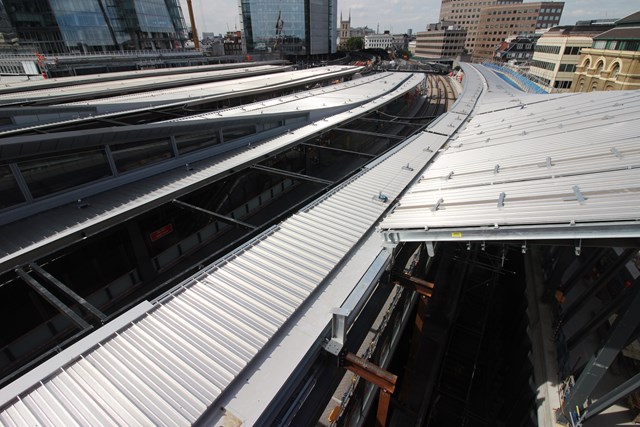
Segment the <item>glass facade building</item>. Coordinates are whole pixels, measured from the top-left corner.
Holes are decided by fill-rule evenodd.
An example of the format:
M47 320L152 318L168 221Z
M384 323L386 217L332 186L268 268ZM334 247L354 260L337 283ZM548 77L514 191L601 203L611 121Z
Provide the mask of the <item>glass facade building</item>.
M31 45L40 52L47 54L100 52L122 50L143 50L170 49L182 47L187 38L186 26L178 0L1 0L5 6L7 14L18 35L21 45Z
M244 40L248 53L273 52L281 52L285 55L300 55L304 56L332 54L336 52L336 42L337 0L240 0L241 20L244 31Z

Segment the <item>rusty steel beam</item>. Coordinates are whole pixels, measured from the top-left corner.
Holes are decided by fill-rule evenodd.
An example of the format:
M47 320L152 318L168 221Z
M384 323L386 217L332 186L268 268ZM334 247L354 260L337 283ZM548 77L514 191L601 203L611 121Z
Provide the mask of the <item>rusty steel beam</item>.
M385 427L388 419L388 416L391 399L391 393L389 393L383 389L380 389L379 393L379 397L378 406L376 417L376 427Z
M347 352L341 365L346 369L354 373L369 382L377 386L391 394L395 391L397 376L362 358L352 353L348 353Z
M408 275L408 274L392 272L391 275L391 281L394 285L397 284L409 289L415 290L418 293L425 296L430 297L432 296L434 287L434 283L415 277Z

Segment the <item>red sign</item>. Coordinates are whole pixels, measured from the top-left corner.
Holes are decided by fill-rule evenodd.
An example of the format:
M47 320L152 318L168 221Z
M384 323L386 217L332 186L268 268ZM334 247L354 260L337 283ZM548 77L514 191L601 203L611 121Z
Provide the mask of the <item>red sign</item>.
M173 226L172 224L168 224L164 226L152 232L151 232L149 236L151 241L154 242L163 237L169 234L173 231Z

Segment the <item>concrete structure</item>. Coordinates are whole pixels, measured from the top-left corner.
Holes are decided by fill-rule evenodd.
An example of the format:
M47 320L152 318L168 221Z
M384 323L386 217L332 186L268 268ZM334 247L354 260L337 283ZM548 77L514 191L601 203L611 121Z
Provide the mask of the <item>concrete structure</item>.
M270 0L249 0L240 2L240 18L243 29L243 41L246 46L246 53L265 52L280 52L284 55L301 56L309 57L314 56L325 56L337 52L335 24L337 20L337 0L298 0L281 4Z
M631 90L640 89L640 11L629 16L617 21L614 28L594 37L591 47L583 48L581 53L572 84L572 92L586 92L598 90Z
M592 37L611 28L611 25L591 25L589 26L560 26L549 29L537 42L529 71L530 78L548 92L570 92L576 69L579 63L581 49L591 47L592 43Z
M474 62L480 62L493 57L497 46L504 40L511 36L532 34L537 30L549 28L558 25L564 6L564 2L532 2L528 3L517 3L483 7L481 11L477 26L477 33L474 40L468 43Z
M380 34L364 35L364 48L367 49L375 49L375 48L388 50L393 44L393 40L394 40L393 36L387 33L388 34Z
M429 24L426 31L418 32L416 39L416 56L426 58L454 58L465 53L465 42L467 35L467 30L461 28L451 22L440 22L442 23Z
M29 47L41 53L48 54L80 53L128 50L149 50L182 48L188 36L179 0L171 0L160 2L153 0L141 0L133 2L111 2L107 8L100 2L95 1L75 2L59 2L51 0L2 0L10 21L16 30L20 45Z

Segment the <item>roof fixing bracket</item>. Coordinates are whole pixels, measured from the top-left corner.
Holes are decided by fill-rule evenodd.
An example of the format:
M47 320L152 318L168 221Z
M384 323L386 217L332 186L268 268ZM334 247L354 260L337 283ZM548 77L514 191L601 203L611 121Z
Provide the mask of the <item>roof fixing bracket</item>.
M431 209L432 212L439 210L440 205L444 202L443 198L440 198L436 203Z
M577 201L581 204L585 204L583 203L588 199L584 197L580 190L579 186L575 185L572 188L576 197Z
M547 157L546 160L545 166L548 168L552 167L553 165L551 158L552 157Z
M486 244L485 241L482 241L481 246L481 250L484 252L486 248Z
M410 167L410 165L408 162L406 165L402 167L403 170L414 171L414 168Z
M433 152L433 151L429 145L428 147L424 148L423 151L424 152Z
M521 248L522 253L525 254L526 254L527 250L527 244L526 240L525 240L522 245Z
M581 252L581 239L579 239L575 241L575 254L576 256L580 256Z
M497 205L499 209L500 208L504 207L505 192L501 192L499 196L498 203Z
M494 167L494 174L498 174L499 173L500 165L498 164L497 163Z
M618 159L622 159L624 157L617 148L614 147L610 149L611 153L615 155Z

